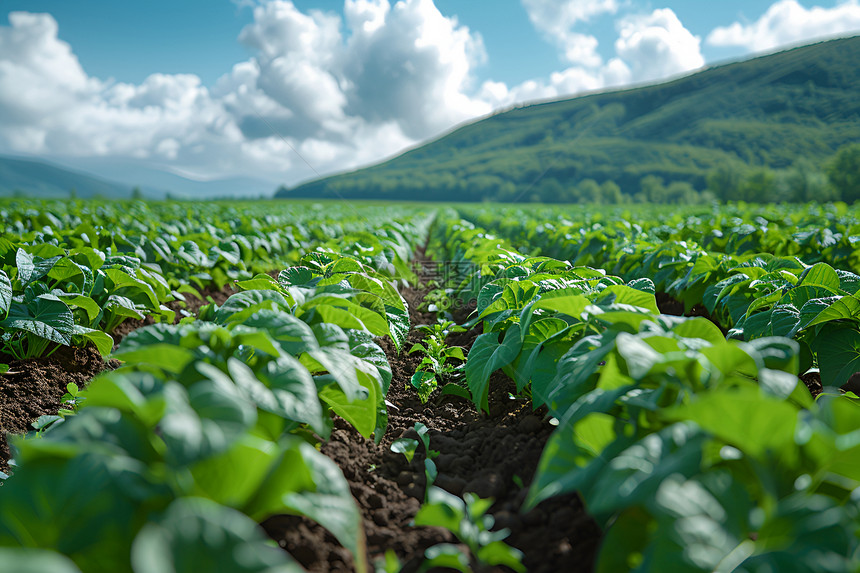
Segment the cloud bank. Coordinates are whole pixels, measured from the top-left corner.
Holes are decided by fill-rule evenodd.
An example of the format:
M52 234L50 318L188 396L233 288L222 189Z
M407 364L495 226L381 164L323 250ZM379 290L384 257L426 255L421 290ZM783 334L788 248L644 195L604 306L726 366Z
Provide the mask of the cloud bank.
M860 28L860 3L856 0L849 0L830 8L815 6L808 9L799 4L796 0L780 0L772 5L758 20L745 24L735 22L728 26L715 28L708 36L706 41L709 45L740 47L757 52L772 50L777 47L804 42L820 38L839 36L857 32Z

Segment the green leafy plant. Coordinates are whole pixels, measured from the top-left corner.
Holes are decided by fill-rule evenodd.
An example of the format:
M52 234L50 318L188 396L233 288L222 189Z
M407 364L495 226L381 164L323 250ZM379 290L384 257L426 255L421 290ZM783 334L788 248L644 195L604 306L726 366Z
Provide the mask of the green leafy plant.
M399 559L393 550L388 549L383 557L377 559L374 564L375 573L399 573L402 569L403 566Z
M74 383L69 383L66 388L67 392L61 397L61 403L63 407L58 410L58 413L62 416L67 416L76 414L79 408L86 399L86 397L81 395L79 387Z
M420 422L416 422L413 429L418 434L421 444L423 444L425 453L424 467L425 473L425 501L432 485L435 481L438 475L438 471L434 459L439 456L439 451L431 450L429 446L430 441L428 428ZM400 438L393 441L390 447L391 452L402 453L408 462L412 462L419 445L419 440L412 438Z
M431 325L421 325L416 328L426 335L423 341L415 344L408 353L420 352L423 356L415 372L411 378L410 383L418 392L419 397L423 404L427 402L440 383L456 382L457 378L461 376L463 368L462 364L456 365L451 362L454 360L465 361L463 348L455 346L448 346L445 341L449 334L455 332L462 332L466 329L449 320L445 320ZM449 389L448 393L458 393Z
M506 529L493 532L494 518L486 513L493 503L493 499L482 499L471 493L466 493L462 499L437 487L433 487L428 490L427 500L419 510L414 519L414 525L442 527L454 534L465 546L466 550L459 546L450 544L438 544L425 550L425 560L419 571L426 571L433 567L449 567L465 573L481 570L485 567L502 565L521 573L527 571L522 563L522 553L503 541L511 532Z

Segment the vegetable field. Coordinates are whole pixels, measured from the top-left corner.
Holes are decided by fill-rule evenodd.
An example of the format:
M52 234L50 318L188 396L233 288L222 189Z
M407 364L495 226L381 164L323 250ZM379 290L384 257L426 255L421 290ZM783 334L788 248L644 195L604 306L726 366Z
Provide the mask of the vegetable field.
M0 571L70 572L485 571L860 571L860 217L843 205L620 208L384 205L333 203L146 203L2 201L0 209L0 428L7 435L0 451Z

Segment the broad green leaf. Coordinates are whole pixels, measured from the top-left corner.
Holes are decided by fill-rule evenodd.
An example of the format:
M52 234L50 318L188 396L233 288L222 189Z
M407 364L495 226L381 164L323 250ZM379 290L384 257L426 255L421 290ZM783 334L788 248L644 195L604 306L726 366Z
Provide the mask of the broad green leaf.
M672 332L684 338L695 338L704 340L715 345L725 343L725 337L722 332L714 323L707 319L702 317L695 317L683 321L671 328Z
M743 486L726 472L710 472L687 480L680 475L671 475L661 483L651 507L651 513L655 515L657 523L645 529L650 535L649 544L644 549L638 571L663 570L690 572L726 572L735 570L738 564L753 551L753 542L748 539L750 535L749 515L752 506Z
M227 362L228 371L234 383L257 408L277 415L290 421L309 424L313 430L322 433L324 424L322 407L318 398L316 386L310 374L294 357L286 355L266 364L265 371L256 373L244 363L232 357Z
M827 571L853 571L856 567L856 538L853 533L856 526L856 500L843 505L831 498L820 495L811 496L804 492L798 492L779 500L777 507L768 514L767 519L758 529L755 545L757 552L737 566L740 571L822 571L822 564L827 563Z
M503 342L499 344L499 333L488 333L480 335L475 341L469 353L465 370L469 388L472 393L472 400L478 408L488 412L489 408L488 403L489 379L493 372L511 363L519 353L522 345L519 324L514 324L505 332Z
M288 441L289 446L259 489L257 496L243 508L243 512L258 521L275 514L284 512L303 515L317 522L334 535L342 545L353 553L356 570L360 573L366 571L366 547L361 515L354 501L347 482L340 469L334 462L307 443L297 439Z
M180 259L185 261L193 266L206 268L211 266L207 256L201 249L199 245L193 241L187 240L189 241L184 241L176 252L176 256Z
M525 573L526 569L522 562L523 556L522 552L508 545L502 541L496 540L480 548L477 553L477 557L480 562L485 564L498 566L503 565L519 573Z
M633 505L645 505L652 500L664 479L676 474L689 477L699 472L702 459L702 450L707 436L692 423L678 423L665 428L657 433L648 435L612 458L594 482L585 488L582 493L590 514L602 521L608 520L613 513Z
M251 279L241 281L237 281L236 285L244 290L278 290L280 287L279 283L269 275L263 273L256 275Z
M74 318L67 305L57 300L40 297L28 306L13 304L5 320L0 321L0 327L10 329L22 330L36 335L41 338L67 346L71 344L71 336L74 330Z
M133 299L133 293L142 293L143 297L147 299L147 306L152 309L157 309L160 304L158 298L153 289L152 286L142 280L138 279L119 269L113 268L108 268L103 271L112 286L110 290L111 294L120 294Z
M176 383L167 383L164 393L168 408L159 424L159 431L168 449L166 456L170 463L183 466L227 450L239 437L255 423L257 415L255 407L245 399L227 375L209 364L197 363L196 368L210 379L194 383L188 390Z
M618 335L615 341L616 347L616 351L620 357L624 359L624 364L629 375L635 380L640 380L649 372L654 365L664 360L664 354L656 350L645 340L640 337L632 335L628 333L623 332Z
M772 397L755 388L740 388L714 391L699 395L691 403L665 410L663 414L667 420L689 420L734 447L766 462L766 452L778 453L785 459L796 456L794 436L797 419L797 408L786 401Z
M422 573L429 570L440 568L451 569L465 573L472 573L472 569L470 565L468 557L461 546L445 543L440 543L427 548L424 553L425 559L419 571Z
M621 511L611 526L605 533L599 551L595 569L596 573L616 573L620 571L640 571L637 567L641 565L643 560L643 555L651 540L650 532L654 530L656 526L654 518L641 506L630 506Z
M376 343L371 340L362 341L350 338L350 353L354 356L374 366L377 370L380 376L382 383L382 391L383 395L387 395L392 377L391 367L385 353Z
M281 285L286 286L292 285L299 286L307 285L314 277L312 271L306 267L300 266L293 266L283 271L279 274L278 281Z
M122 341L115 357L129 365L140 364L151 364L174 374L179 374L194 358L193 352L189 349L178 346L171 342L140 345L127 345L128 337Z
M582 314L586 307L590 304L588 299L578 289L560 289L551 291L541 294L540 298L532 308L532 311L543 309L551 310L571 317L575 319L580 319Z
M248 290L230 296L218 310L215 315L214 322L221 324L225 324L229 322L242 322L254 312L262 309L290 311L291 306L285 297L280 292L272 290Z
M38 280L45 276L51 269L62 257L61 255L54 256L49 258L44 258L30 254L20 247L16 253L16 264L18 272L18 280L24 285Z
M432 385L432 389L435 389L436 385L436 377L432 372L422 371L417 371L410 379L411 385L417 390L423 390L427 385Z
M834 269L829 265L825 263L818 263L804 270L801 276L798 285L819 286L834 292L838 292L840 285L840 280L838 275Z
M782 336L790 337L794 335L799 327L803 327L803 318L801 313L791 304L778 304L772 311L770 315L770 332L765 332L765 335Z
M860 371L860 329L857 324L841 325L824 327L812 342L811 347L817 354L822 384L826 386L840 386L846 383L849 377L856 372Z
M653 281L649 278L641 278L639 279L635 279L628 282L627 286L636 290L639 290L653 295L657 292Z
M335 305L325 304L316 304L312 307L322 322L338 325L343 328L348 328L364 330L376 336L381 336L389 334L388 322L379 314L349 301ZM337 299L342 301L345 299Z
M535 408L548 403L557 380L558 363L568 350L569 345L562 340L535 348L522 367L523 376L528 376L531 386L532 403Z
M507 283L500 296L494 299L492 303L488 306L479 314L478 318L482 319L488 315L506 310L517 310L521 309L533 299L538 293L539 289L537 285L528 280Z
M270 469L280 456L280 450L276 443L245 433L235 441L228 450L217 455L203 459L193 464L190 469L193 482L190 495L205 497L223 505L235 508L241 508L255 495L260 485L266 477ZM235 468L242 468L242 472L235 472Z
M56 296L68 306L84 309L87 315L90 325L98 318L101 312L101 308L99 306L92 298L74 293L57 293Z
M634 441L629 438L617 435L615 429L616 421L614 417L600 412L594 412L586 415L576 423L566 425L564 431L558 430L551 435L542 453L537 472L531 486L524 505L525 509L533 508L540 502L551 497L580 490L593 482L603 467Z
M164 382L148 373L120 370L96 377L86 389L87 407L98 407L115 408L125 413L129 413L136 417L148 428L154 427L163 416L166 408L166 404L163 393Z
M857 293L860 288L860 276L852 272L839 269L835 269L840 281L840 289L852 295Z
M92 342L102 356L106 357L110 354L114 344L113 338L109 335L102 331L88 328L77 325L74 325L73 334L81 336L88 341Z
M318 397L315 383L305 368L296 360L289 356L282 356L277 361L271 362L267 365L267 380L270 391L274 398L274 402L271 406L266 402L262 403L260 407L289 419L308 424L312 429L321 434L324 432L323 410Z
M47 549L1 547L0 552L0 563L13 567L15 573L81 573L80 569L69 558Z
M354 371L361 388L351 400L344 392L342 388L334 385L327 385L319 391L319 398L328 405L331 409L354 427L361 434L368 439L376 428L378 412L377 407L381 393L380 383L366 370L372 366L360 361ZM318 381L325 380L328 376L317 377Z
M390 451L404 455L407 461L411 462L417 450L419 444L418 440L407 438L400 438L393 441L390 447Z
M175 500L159 519L147 523L136 537L131 552L131 563L135 573L180 573L193 570L217 572L256 573L300 573L304 570L286 552L270 544L256 522L240 512L200 497L186 497Z
M856 483L860 481L860 411L860 407L856 400L847 399L841 396L821 396L818 401L820 408L816 415L816 422L820 422L825 428L814 425L798 434L809 436L810 430L814 433L805 445L805 450L814 454L818 468L847 477Z
M129 318L140 319L144 318L144 314L139 310L133 301L126 297L118 295L110 295L104 306L105 313L109 313L115 316L119 316Z
M414 522L416 526L426 526L441 527L453 532L459 532L462 520L466 518L466 505L462 499L438 487L433 486L428 489L426 502L415 515Z
M660 314L656 303L656 299L653 293L635 289L625 285L611 285L602 291L598 304L602 305L608 303L622 305L630 305L646 309L654 314ZM609 297L611 300L604 302L609 295L614 295L615 298Z
M466 399L467 400L471 400L471 395L468 390L459 385L455 383L450 382L441 388L441 393L444 395L451 395Z
M0 316L5 317L10 308L13 294L11 282L10 280L4 271L0 270Z
M242 321L242 325L254 328L265 329L284 351L295 356L319 348L319 344L310 326L300 319L283 310L262 309L255 312Z
M141 488L140 493L155 493L145 487L145 465L130 459L115 448L101 454L89 444L73 441L44 440L17 440L19 454L15 475L4 483L1 489L2 505L0 512L0 545L7 547L37 547L50 548L72 559L82 571L115 570L127 570L130 546L136 530L135 521L143 518L141 502L130 495L128 488ZM67 435L90 426L103 431L103 425L89 423L100 421L91 408L84 408L81 413L65 422L55 431ZM99 443L103 444L107 435L101 435Z
M860 301L853 295L844 296L834 301L828 306L819 312L814 319L806 324L807 328L830 321L842 319L850 319L857 320L860 316ZM812 301L806 304L812 303Z
M764 337L749 342L745 347L762 359L766 368L770 369L779 370L795 375L800 374L799 369L799 363L800 345L795 341L780 337Z

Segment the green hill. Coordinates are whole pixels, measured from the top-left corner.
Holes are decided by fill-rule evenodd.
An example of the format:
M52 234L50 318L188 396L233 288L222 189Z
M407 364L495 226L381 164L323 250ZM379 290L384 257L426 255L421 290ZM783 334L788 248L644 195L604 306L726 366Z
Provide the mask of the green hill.
M279 197L322 197L457 200L554 199L559 192L583 180L615 181L624 193L636 193L644 175L658 175L668 182L683 181L703 190L707 172L720 164L753 165L784 169L801 157L819 166L842 145L860 140L860 37L824 42L750 60L715 67L659 85L589 95L512 109L462 127L438 139L376 166L317 180L277 192Z
M130 198L132 187L59 167L45 162L8 157L0 157L0 196L8 196L16 193L35 198L68 198L72 189L78 196L84 198L99 196L107 198Z

